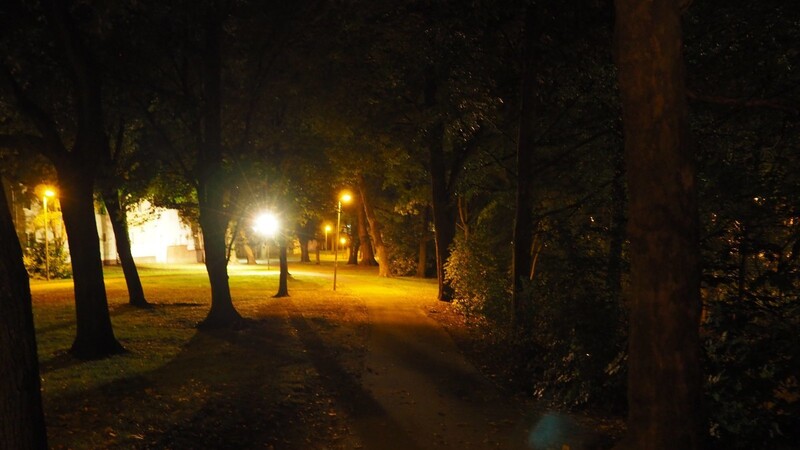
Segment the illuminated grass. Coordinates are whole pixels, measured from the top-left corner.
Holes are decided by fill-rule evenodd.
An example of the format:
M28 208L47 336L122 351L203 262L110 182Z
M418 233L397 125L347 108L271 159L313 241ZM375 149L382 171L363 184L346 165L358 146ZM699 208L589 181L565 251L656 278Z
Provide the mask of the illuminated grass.
M325 391L288 315L300 308L313 324L329 320L325 329L317 330L324 341L352 356L344 366L357 372L359 339L365 317L358 303L364 296L400 295L421 297L435 295L435 285L428 280L381 279L374 276L374 268L340 267L341 286L335 294L331 289L332 267L327 261L322 266L291 264L290 299L272 299L278 287L278 267L234 265L229 268L231 290L236 308L250 323L240 331L197 332L196 325L206 316L211 301L204 265L167 266L150 265L139 268L146 296L155 309L138 309L128 305L124 279L118 267L106 267L106 283L114 331L129 353L98 361L83 362L72 359L67 352L74 336L74 307L71 281L35 281L31 283L50 447L82 449L111 448L304 448L322 445L348 449L345 418L330 413L333 401Z

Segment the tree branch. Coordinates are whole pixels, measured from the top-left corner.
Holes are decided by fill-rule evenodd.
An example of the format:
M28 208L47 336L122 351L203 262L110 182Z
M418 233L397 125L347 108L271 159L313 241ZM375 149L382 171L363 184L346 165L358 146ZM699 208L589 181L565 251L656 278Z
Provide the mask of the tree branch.
M27 96L22 88L13 76L8 68L5 64L0 63L0 77L5 79L10 86L14 98L20 112L30 120L42 136L39 151L45 156L53 160L66 157L67 151L62 142L55 123L52 119L43 109Z
M687 97L691 100L707 103L737 107L762 108L778 110L790 113L795 115L800 114L800 105L786 103L778 99L735 98L726 97L722 96L706 95L699 94L693 91L687 91Z

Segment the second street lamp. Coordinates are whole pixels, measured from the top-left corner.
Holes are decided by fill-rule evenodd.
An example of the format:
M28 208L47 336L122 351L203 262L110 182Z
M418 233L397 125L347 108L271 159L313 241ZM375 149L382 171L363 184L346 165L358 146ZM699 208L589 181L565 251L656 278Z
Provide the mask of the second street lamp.
M352 196L348 191L343 191L340 195L338 200L337 217L336 239L334 242L334 271L333 290L336 290L337 275L338 255L338 248L339 236L341 225L341 218L342 204L348 204L352 200Z
M270 254L269 256L270 244L269 239L273 238L277 231L279 226L277 218L271 213L264 213L256 219L255 230L266 237L267 237L267 270L270 270Z

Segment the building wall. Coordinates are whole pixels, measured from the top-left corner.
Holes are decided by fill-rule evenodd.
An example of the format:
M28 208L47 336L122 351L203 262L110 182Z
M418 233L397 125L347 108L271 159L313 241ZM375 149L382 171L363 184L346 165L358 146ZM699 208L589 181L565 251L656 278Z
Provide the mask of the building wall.
M192 263L197 262L195 247L190 227L182 222L176 210L153 207L148 201L143 201L128 213L129 234L131 242L131 250L134 258L137 262L148 263ZM118 263L115 240L111 224L107 214L97 214L96 219L101 245L102 258L105 264L114 264Z

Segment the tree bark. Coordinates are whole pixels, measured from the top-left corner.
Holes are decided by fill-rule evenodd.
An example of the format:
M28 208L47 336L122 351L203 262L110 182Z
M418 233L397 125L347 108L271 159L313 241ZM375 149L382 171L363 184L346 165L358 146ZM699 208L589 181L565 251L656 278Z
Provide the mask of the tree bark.
M532 199L531 191L532 185L532 161L536 137L536 121L539 103L536 68L540 58L536 49L542 29L540 17L543 15L541 9L529 6L526 15L524 35L524 49L523 72L521 90L521 113L516 154L516 166L517 170L516 183L515 214L513 223L512 264L513 326L516 331L525 332L530 324L532 311L531 298L525 295L525 289L530 283L530 276L532 272L533 224L533 217L531 209Z
M429 146L430 170L432 193L432 204L434 227L434 233L436 253L436 266L438 285L438 291L437 298L442 301L452 301L454 292L452 288L445 278L444 266L451 254L450 247L454 239L456 226L453 202L447 187L447 181L445 161L441 140L441 133L436 133L440 139L433 138Z
M619 84L623 110L626 170L629 192L629 232L631 256L631 291L628 373L628 416L627 437L616 447L622 449L696 449L702 447L701 386L699 328L700 317L698 222L695 169L689 139L679 4L676 0L616 0L616 33Z
M223 167L221 129L221 47L222 19L218 13L220 9L218 0L208 13L206 24L206 42L204 64L202 69L204 101L203 108L204 139L202 143L198 160L198 194L199 220L202 231L205 251L205 262L211 287L211 307L209 313L200 326L206 328L240 327L242 318L232 303L227 270L226 234L229 218L224 202L224 191L226 184L224 180Z
M621 300L622 284L623 246L626 237L625 233L626 219L625 212L626 202L624 158L620 151L615 158L614 178L612 182L611 215L611 221L609 229L609 250L606 281L606 285L612 299Z
M0 248L0 449L48 449L47 437L42 405L40 379L28 276L22 261L22 253L8 206L4 187L0 184L0 239L3 243Z
M117 251L124 275L129 296L129 304L138 307L146 308L152 305L146 300L137 268L132 255L126 214L125 210L121 205L118 191L113 189L103 191L103 199L108 212L114 234Z
M347 265L358 265L358 253L360 245L361 244L359 238L354 236L350 236L349 243L350 241L348 256L348 260Z
M438 285L438 291L437 298L442 301L452 301L455 292L445 277L444 266L450 255L450 247L454 239L456 227L455 218L455 210L451 194L448 188L447 168L443 145L443 137L444 129L442 123L438 121L430 130L427 137L428 143L429 168L431 183L431 202L433 214L435 247L436 251L436 269ZM423 94L426 109L431 109L435 108L438 89L435 67L429 67L426 74L426 80Z
M426 278L427 258L427 250L429 238L428 237L428 223L430 219L430 209L426 206L423 212L420 216L421 217L420 226L420 237L418 253L418 259L416 273L416 277L421 278Z
M288 286L288 269L287 246L285 239L282 239L280 243L279 258L280 273L279 274L279 285L278 292L273 296L276 298L285 297L289 297Z
M308 237L300 236L298 239L301 252L300 262L311 262L310 260L309 245L309 241Z
M363 175L359 173L358 178L358 184L361 200L363 205L369 228L369 232L377 257L379 267L379 271L378 275L382 277L387 277L391 276L390 259L387 248L382 239L381 225L375 215L372 205L369 200Z
M83 359L97 359L124 351L123 347L115 338L110 319L104 281L99 240L96 224L93 197L93 176L87 176L82 166L75 168L68 162L57 167L63 218L66 228L72 264L76 309L76 336L70 351L77 357Z
M357 208L358 212L358 225L359 245L359 249L361 252L361 258L358 265L367 266L373 266L377 265L377 261L375 259L367 225L366 214L362 204Z

